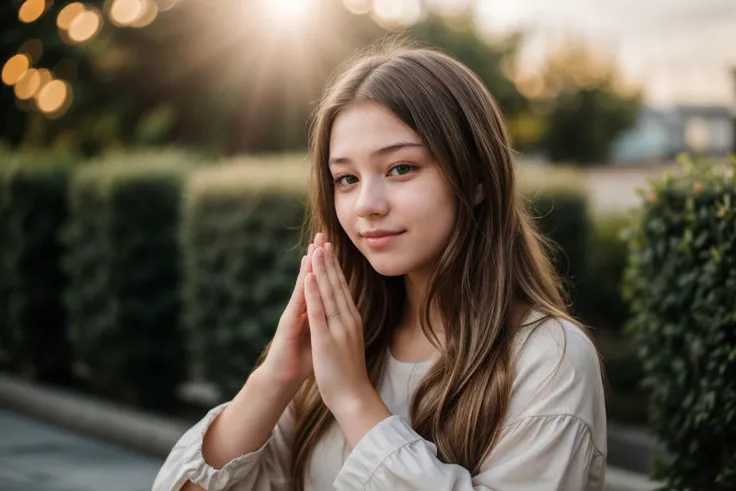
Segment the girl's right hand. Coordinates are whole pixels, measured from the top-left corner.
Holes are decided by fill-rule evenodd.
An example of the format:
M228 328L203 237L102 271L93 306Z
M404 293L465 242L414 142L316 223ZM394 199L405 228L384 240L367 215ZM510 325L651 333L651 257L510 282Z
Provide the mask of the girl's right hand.
M317 233L313 243L309 245L307 256L302 257L301 266L293 293L282 315L265 359L258 370L266 373L268 378L278 384L286 386L298 386L313 373L311 342L304 290L304 283L307 273L312 272L311 257L315 247L324 247L326 240L324 233Z

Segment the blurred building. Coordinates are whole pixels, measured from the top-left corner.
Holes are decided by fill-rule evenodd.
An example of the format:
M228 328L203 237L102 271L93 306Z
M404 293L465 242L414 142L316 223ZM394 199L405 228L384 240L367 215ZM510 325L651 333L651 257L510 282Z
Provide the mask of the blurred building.
M679 153L687 151L712 156L724 156L733 151L736 144L736 132L733 113L733 109L726 106L696 106L684 105L667 108L657 108L646 105L642 107L636 126L617 139L612 148L611 161L620 164L670 161Z

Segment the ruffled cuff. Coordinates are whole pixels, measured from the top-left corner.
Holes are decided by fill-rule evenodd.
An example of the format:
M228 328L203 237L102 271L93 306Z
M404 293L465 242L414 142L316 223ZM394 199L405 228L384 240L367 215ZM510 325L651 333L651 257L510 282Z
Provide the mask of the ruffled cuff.
M423 439L420 435L414 431L404 418L396 414L381 421L365 434L351 452L337 476L333 484L335 489L346 490L363 490L371 477L387 458L403 447ZM433 443L427 442L433 447ZM436 446L432 451L436 452Z
M231 488L234 483L240 481L253 470L267 446L270 438L257 450L240 456L233 459L220 469L214 468L205 461L202 452L202 448L204 437L211 424L230 402L226 402L210 410L200 423L200 427L195 440L187 449L183 459L185 463L183 471L183 477L188 480L208 491L224 491Z

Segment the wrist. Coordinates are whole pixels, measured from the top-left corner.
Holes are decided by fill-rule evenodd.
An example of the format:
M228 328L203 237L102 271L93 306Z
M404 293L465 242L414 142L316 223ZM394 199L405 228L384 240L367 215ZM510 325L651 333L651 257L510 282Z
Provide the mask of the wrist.
M271 392L275 391L290 399L294 396L301 386L304 381L283 378L276 375L262 364L252 372L250 378L254 379L255 384L262 388L263 390Z
M358 391L352 391L337 399L329 408L332 413L339 419L343 418L347 419L351 419L361 414L369 412L378 405L385 406L377 392L371 386Z
M371 392L366 392L361 395L357 394L349 398L347 397L338 404L334 404L334 409L330 408L338 424L341 428L351 451L365 435L380 422L392 416L392 414L377 392L371 388Z

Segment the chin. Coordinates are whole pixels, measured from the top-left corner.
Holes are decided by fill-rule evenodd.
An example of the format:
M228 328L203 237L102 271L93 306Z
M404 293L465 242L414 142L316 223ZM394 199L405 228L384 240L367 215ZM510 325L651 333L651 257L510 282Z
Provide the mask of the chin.
M407 274L413 270L413 265L399 257L378 257L372 258L368 257L368 261L376 272L384 276L402 276Z

